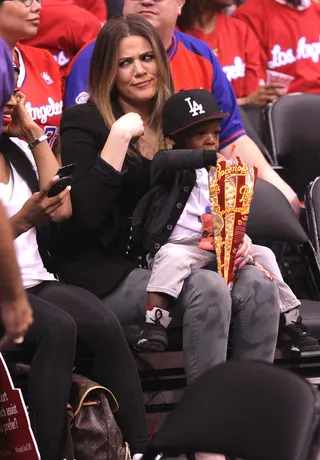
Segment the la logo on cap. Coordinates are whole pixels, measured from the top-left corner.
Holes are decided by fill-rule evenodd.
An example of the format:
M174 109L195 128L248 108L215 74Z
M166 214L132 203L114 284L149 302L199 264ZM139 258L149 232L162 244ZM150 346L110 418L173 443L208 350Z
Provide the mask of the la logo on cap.
M205 109L204 111L203 108L202 104L199 104L194 100L191 101L191 97L189 97L184 100L189 104L190 111L188 112L191 113L193 117L197 116L197 115L205 113Z

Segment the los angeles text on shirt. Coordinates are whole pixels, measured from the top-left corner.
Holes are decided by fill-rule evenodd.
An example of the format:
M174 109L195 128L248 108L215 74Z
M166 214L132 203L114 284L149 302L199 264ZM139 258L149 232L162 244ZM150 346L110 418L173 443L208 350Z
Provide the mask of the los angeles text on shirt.
M319 37L319 41L310 43L308 44L305 36L298 39L296 50L290 48L283 50L279 44L275 44L271 50L272 60L268 61L268 68L273 69L280 67L293 63L299 60L304 60L311 59L315 63L319 63L320 57L320 35Z

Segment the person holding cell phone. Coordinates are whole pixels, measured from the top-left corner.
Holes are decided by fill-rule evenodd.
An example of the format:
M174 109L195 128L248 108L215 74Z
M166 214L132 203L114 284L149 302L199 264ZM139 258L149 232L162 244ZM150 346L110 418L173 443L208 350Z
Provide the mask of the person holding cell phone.
M41 256L44 252L42 226L52 221L59 222L69 218L72 212L69 194L73 164L60 168L43 132L30 117L24 106L25 96L17 88L5 106L2 120L3 134L0 140L0 198L8 214L15 238L15 248L23 285L34 312L34 323L26 335L21 337L18 347L28 351L30 368L28 393L30 417L42 460L61 460L66 419L66 412L75 354L81 354L92 358L91 378L99 384L109 388L118 400L119 408L116 418L125 440L129 444L131 452L143 454L148 442L147 428L139 376L130 350L119 322L111 311L106 311L98 298L84 289L58 282L53 274L47 270ZM19 69L15 65L16 82ZM0 321L0 337L3 335ZM18 139L22 136L27 142Z

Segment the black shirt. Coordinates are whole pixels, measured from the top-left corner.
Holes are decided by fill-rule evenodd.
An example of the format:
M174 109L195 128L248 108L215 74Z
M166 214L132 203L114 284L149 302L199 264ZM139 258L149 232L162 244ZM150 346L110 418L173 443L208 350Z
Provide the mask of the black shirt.
M102 117L93 103L89 102L86 104L74 106L66 110L63 115L60 128L61 138L61 149L63 165L77 162L71 192L73 214L70 220L59 226L59 241L56 256L62 278L68 283L81 286L101 297L114 289L132 270L140 265L143 252L140 248L132 248L130 242L130 218L134 208L142 196L149 191L150 183L150 161L144 158L137 160L125 160L122 172L117 171L100 157L100 153L103 148L109 133Z

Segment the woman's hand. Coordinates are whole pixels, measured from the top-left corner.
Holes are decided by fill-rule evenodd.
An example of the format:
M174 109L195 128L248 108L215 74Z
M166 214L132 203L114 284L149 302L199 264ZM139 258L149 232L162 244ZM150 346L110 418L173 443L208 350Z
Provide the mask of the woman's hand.
M144 133L144 125L142 119L139 114L133 112L129 112L117 120L112 126L111 131L119 135L123 136L130 142L132 138L137 138L141 137Z
M3 302L1 305L1 317L5 330L5 335L0 341L0 351L11 345L16 341L16 343L22 343L25 335L33 321L33 313L26 295L24 291L23 293L19 298L14 301L8 302Z
M251 240L248 236L249 235L245 234L243 242L238 251L236 255L235 264L240 269L249 261L253 253L252 241Z
M255 91L245 98L244 98L247 104L255 104L263 107L285 93L286 91L286 85L279 83L271 83L261 86Z
M47 187L44 188L39 192L34 193L24 204L20 211L14 216L14 222L16 226L22 229L21 233L25 232L32 228L43 224L51 220L54 220L56 211L63 205L70 192L71 187L69 186L56 196L49 199L47 195L53 185L58 181L59 177L55 176L50 182Z
M17 103L16 107L14 107L14 111L12 117L12 122L9 126L7 132L10 137L26 137L31 130L37 126L35 122L34 122L25 108L25 102L26 96L19 90L15 95Z

